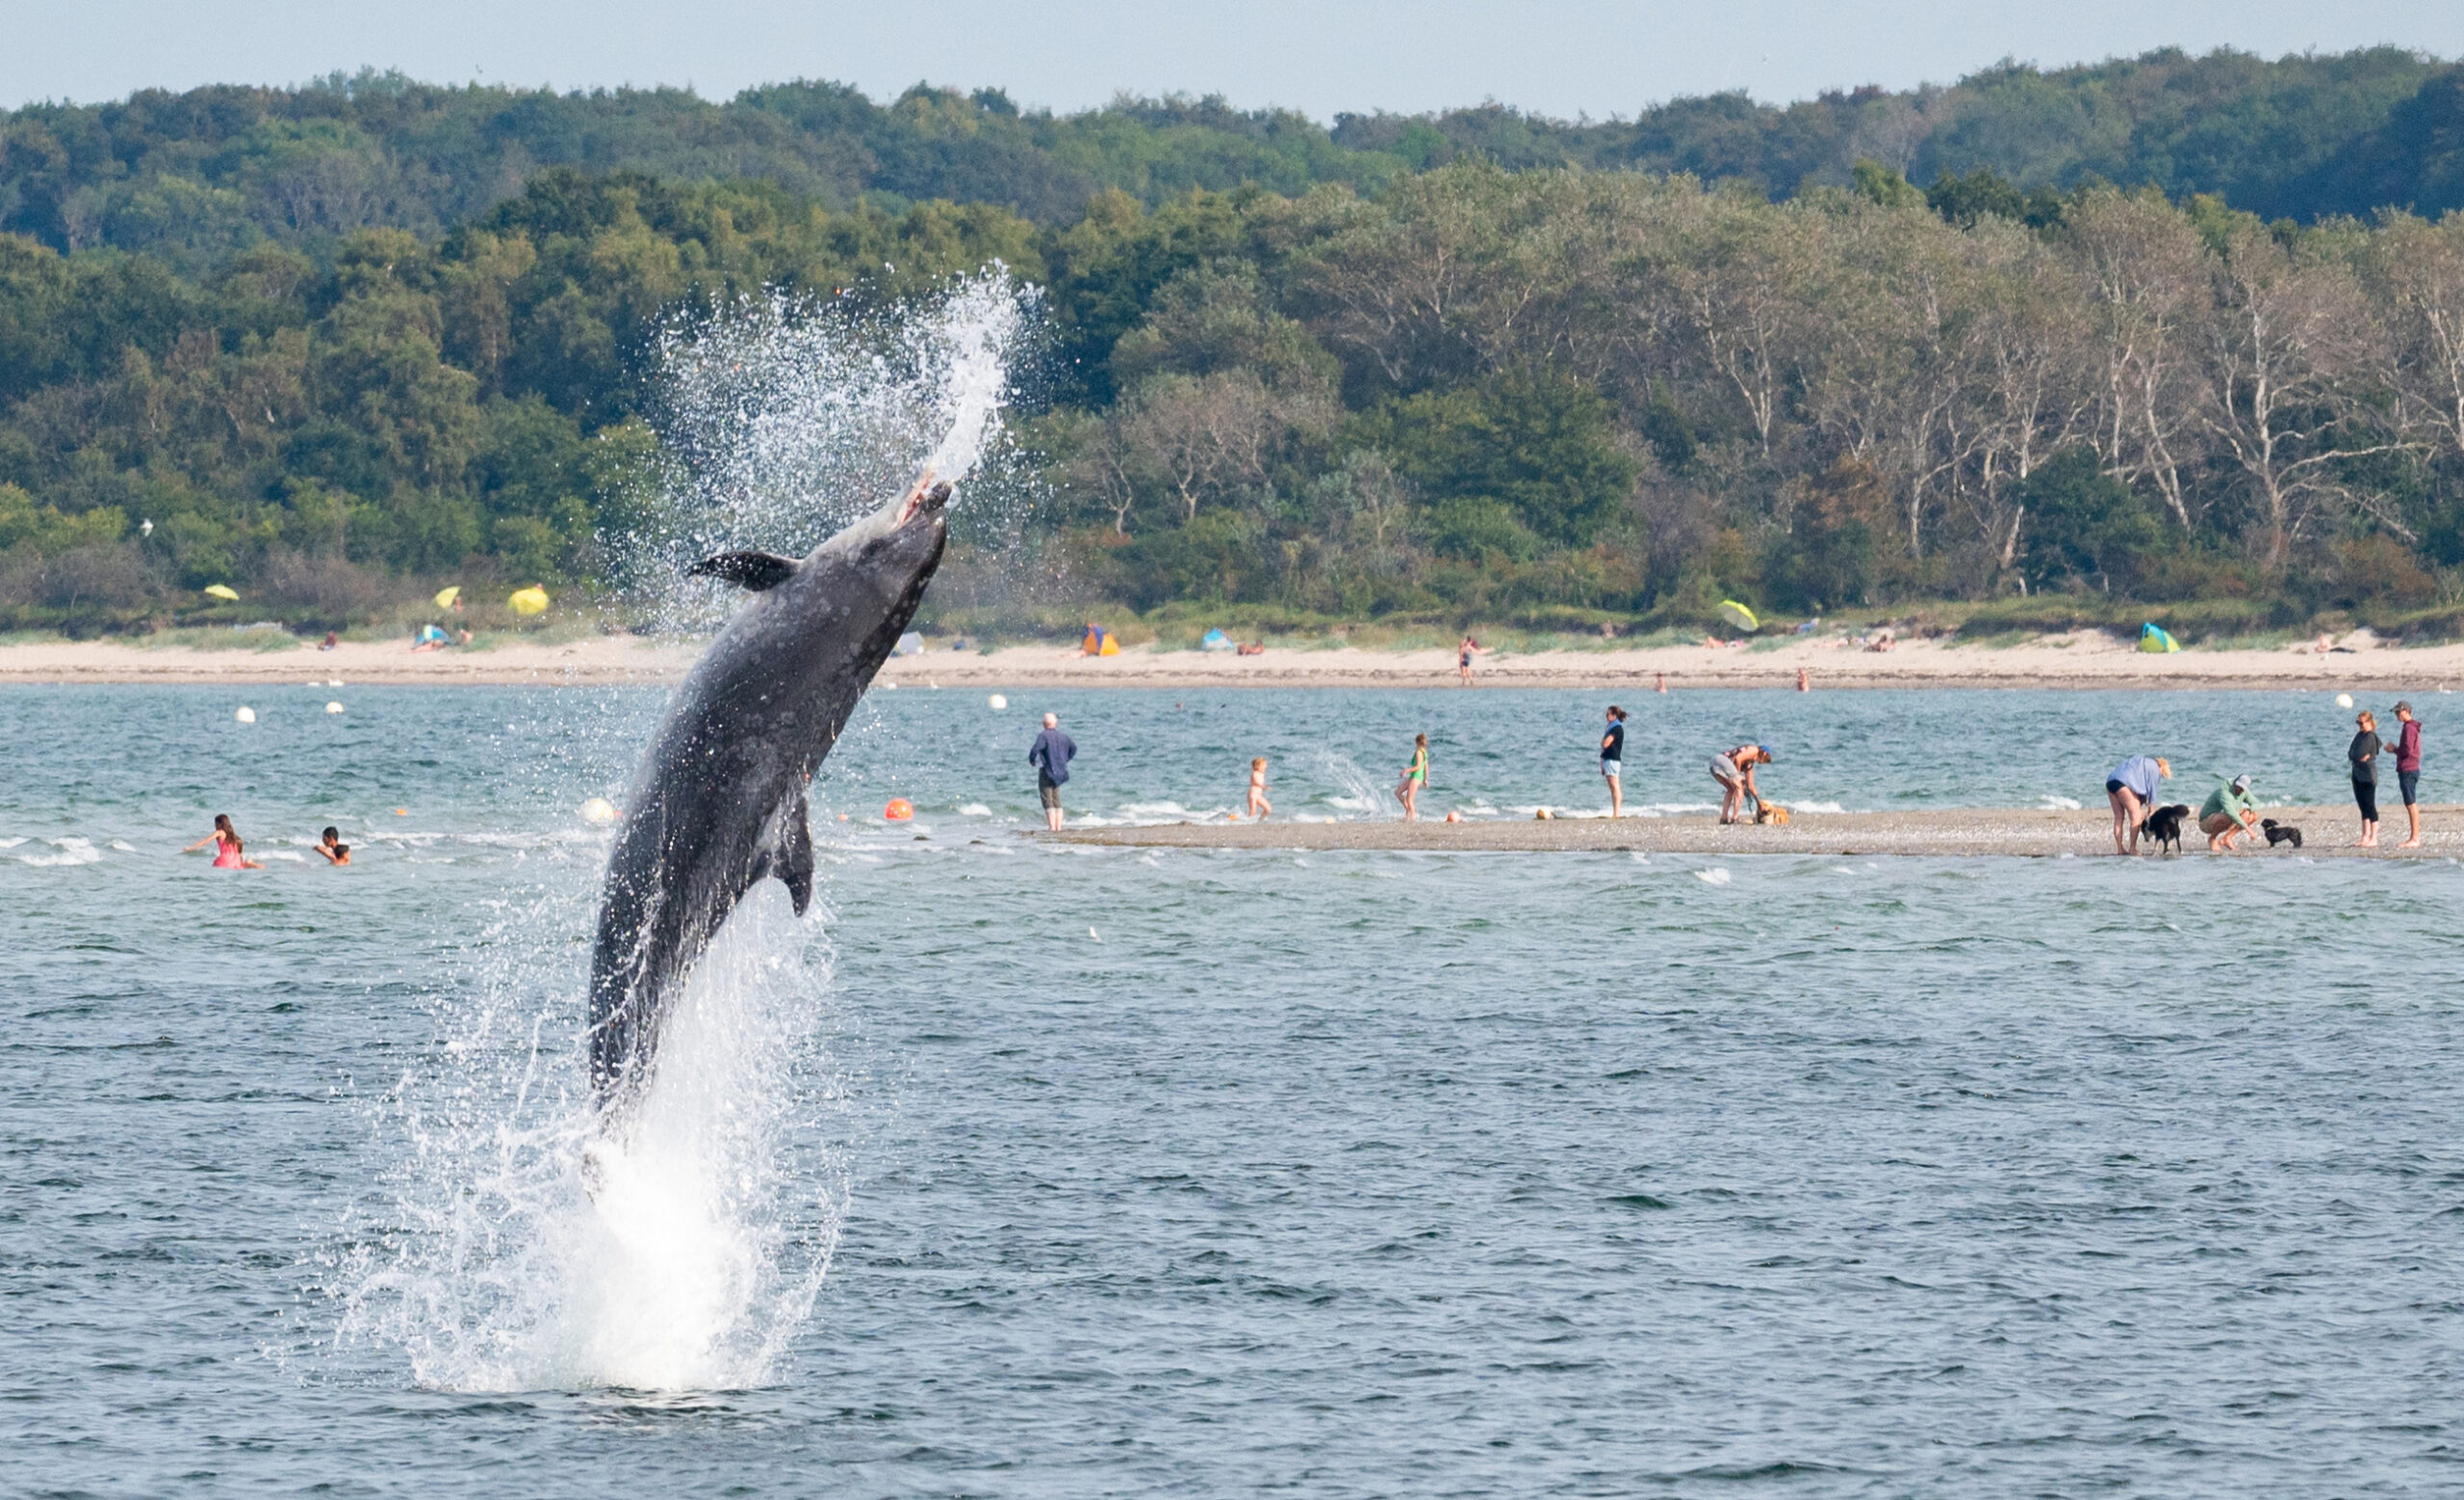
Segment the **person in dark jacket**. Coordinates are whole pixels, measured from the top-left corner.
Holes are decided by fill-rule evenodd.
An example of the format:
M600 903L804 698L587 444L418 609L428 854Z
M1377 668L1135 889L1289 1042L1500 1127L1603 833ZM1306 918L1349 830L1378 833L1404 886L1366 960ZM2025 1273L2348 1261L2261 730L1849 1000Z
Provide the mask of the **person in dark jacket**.
M2422 725L2414 716L2409 701L2400 701L2393 708L2400 726L2395 749L2400 789L2409 826L2408 838L2399 848L2415 848L2421 846L2421 821L2417 798L2417 792L2422 754Z
M1059 729L1057 714L1047 712L1043 717L1041 732L1034 742L1027 759L1038 770L1040 796L1046 815L1048 831L1058 832L1062 829L1064 818L1060 789L1067 781L1069 762L1075 755L1074 742Z
M2355 843L2356 847L2376 847L2378 843L2378 817L2376 806L2376 760L2383 752L2382 741L2377 734L2374 714L2364 709L2356 717L2357 732L2348 749L2353 793L2362 822L2362 834Z

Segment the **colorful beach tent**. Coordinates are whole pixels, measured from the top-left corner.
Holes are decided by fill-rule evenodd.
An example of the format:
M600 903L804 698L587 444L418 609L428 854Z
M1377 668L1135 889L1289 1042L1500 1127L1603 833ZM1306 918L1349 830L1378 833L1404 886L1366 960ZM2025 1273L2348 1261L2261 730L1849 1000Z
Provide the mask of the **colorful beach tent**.
M237 602L241 596L233 589L225 584L218 583L207 586L201 591L209 596L228 602Z
M541 586L535 584L508 595L508 606L519 615L535 615L545 611L549 608L550 598Z
M1723 600L1718 607L1718 611L1724 620L1740 630L1755 631L1759 629L1758 619L1753 610L1742 603L1732 600Z
M1202 638L1200 644L1202 650L1212 652L1233 651L1236 644L1219 628L1211 628Z
M1117 656L1119 651L1117 641L1109 631L1097 624L1089 623L1081 647L1082 655L1100 656Z
M2143 623L2138 649L2143 653L2174 653L2181 649L2178 641L2163 629L2152 623Z
M442 645L447 643L449 639L446 632L434 624L423 625L415 636L415 644L425 645Z
M454 608L461 590L461 585L452 585L443 589L434 596L435 606L443 610Z

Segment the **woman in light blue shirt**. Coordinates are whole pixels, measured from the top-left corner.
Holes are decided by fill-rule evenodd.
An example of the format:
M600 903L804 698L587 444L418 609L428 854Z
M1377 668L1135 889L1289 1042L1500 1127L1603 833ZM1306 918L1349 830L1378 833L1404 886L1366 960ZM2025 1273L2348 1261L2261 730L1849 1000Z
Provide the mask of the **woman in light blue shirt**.
M2113 836L2118 855L2134 855L2140 827L2155 799L2160 779L2171 779L2169 761L2162 757L2134 756L2118 764L2109 775L2106 788L2114 815Z

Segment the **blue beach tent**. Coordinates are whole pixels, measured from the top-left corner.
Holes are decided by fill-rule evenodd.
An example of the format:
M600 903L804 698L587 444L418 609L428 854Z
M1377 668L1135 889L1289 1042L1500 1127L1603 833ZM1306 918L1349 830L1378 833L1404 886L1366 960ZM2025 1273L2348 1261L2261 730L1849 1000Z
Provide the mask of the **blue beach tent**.
M2156 623L2143 623L2138 649L2143 653L2176 653L2181 649L2177 640Z

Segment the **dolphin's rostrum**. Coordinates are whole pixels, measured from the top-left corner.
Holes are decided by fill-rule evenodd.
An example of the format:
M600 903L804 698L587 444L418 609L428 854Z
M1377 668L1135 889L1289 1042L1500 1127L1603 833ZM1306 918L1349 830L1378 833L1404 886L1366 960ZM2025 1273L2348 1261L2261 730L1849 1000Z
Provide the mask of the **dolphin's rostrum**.
M948 483L934 484L929 470L901 500L839 531L800 561L756 553L725 553L695 565L692 573L724 578L753 591L680 688L629 797L625 825L605 874L588 999L591 1076L602 1112L627 1107L647 1084L668 1003L745 892L769 875L784 882L798 916L808 908L814 875L805 789L913 614L945 549Z

